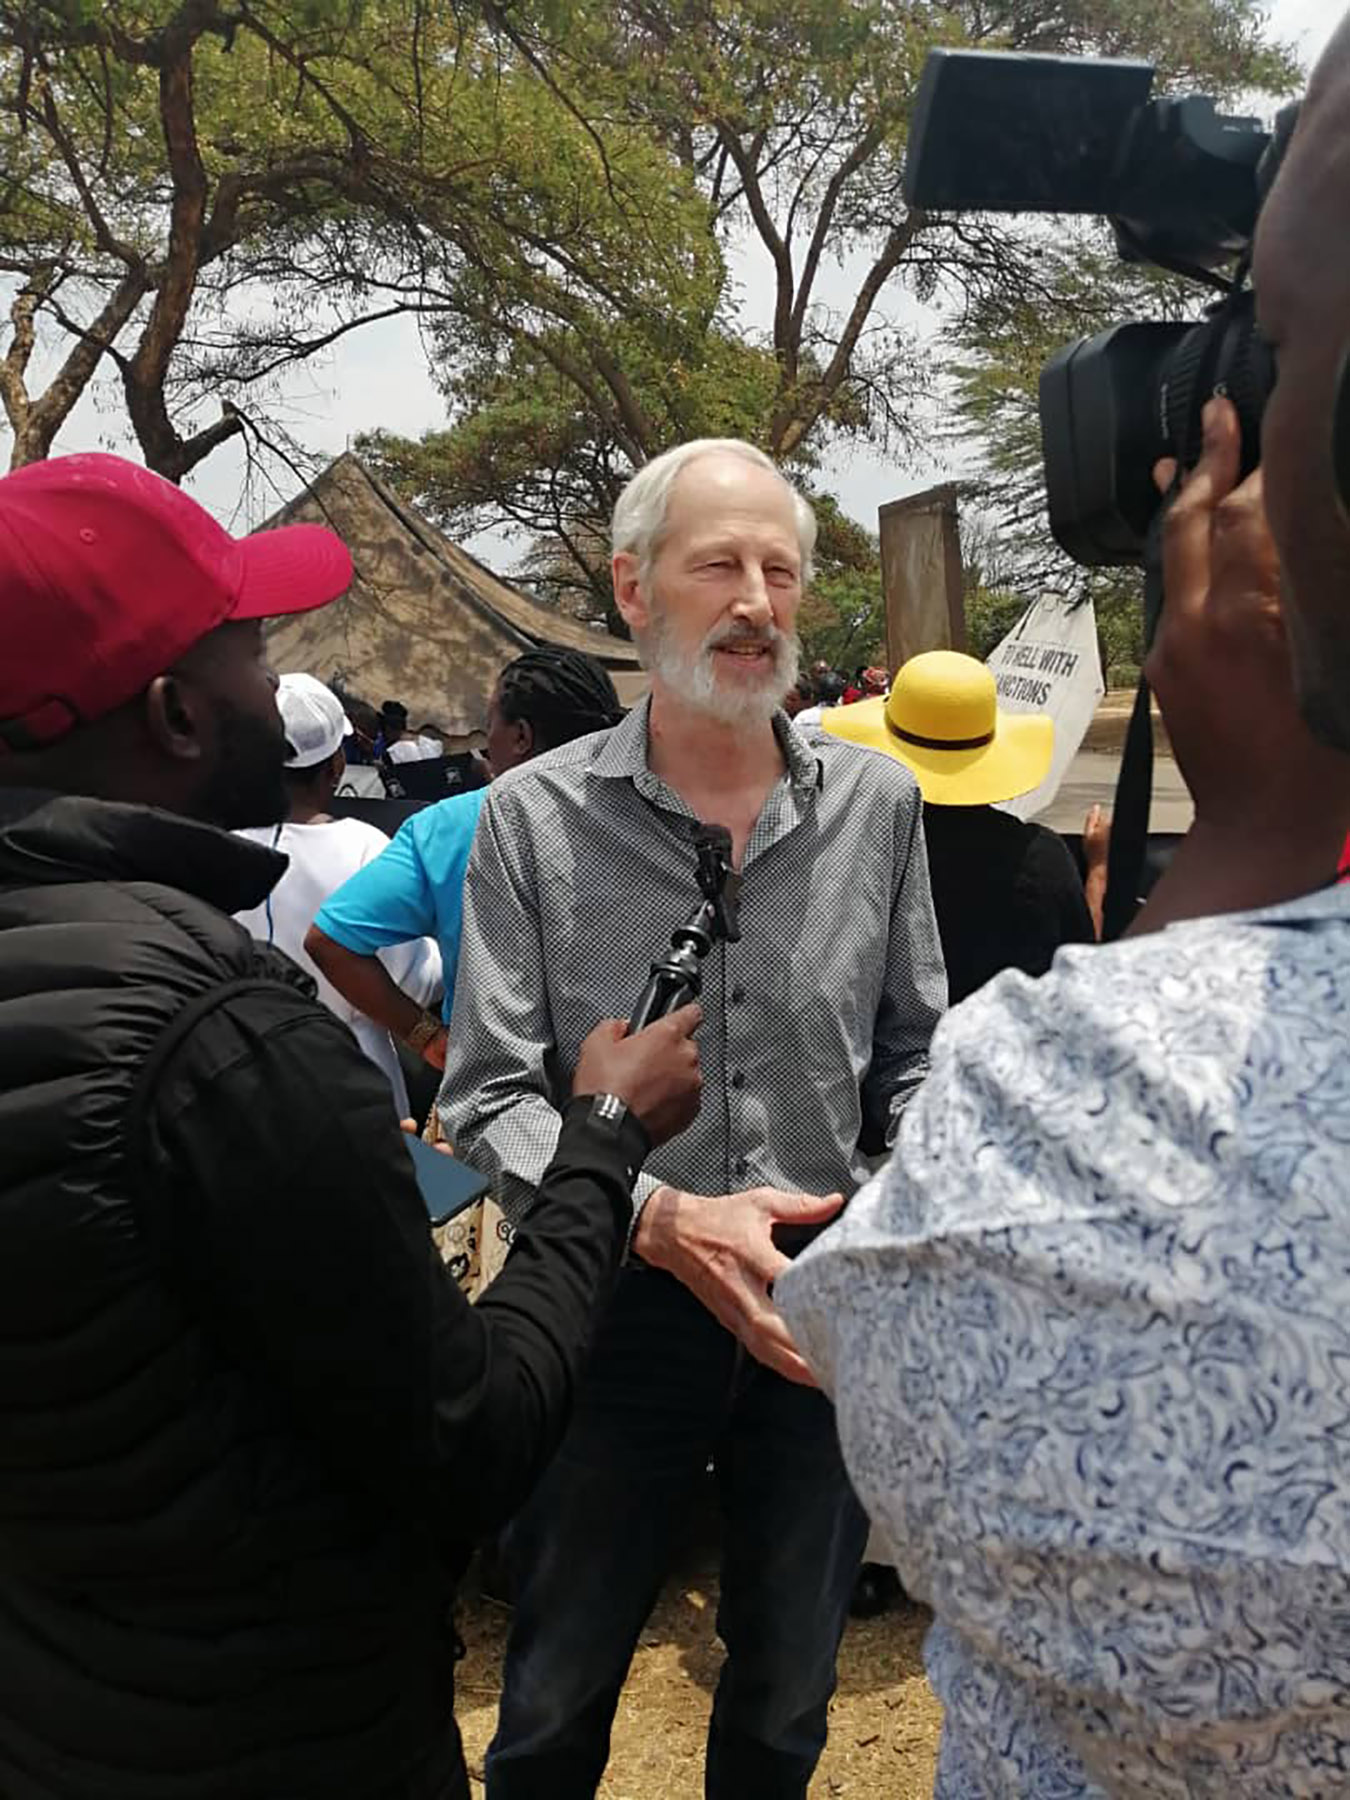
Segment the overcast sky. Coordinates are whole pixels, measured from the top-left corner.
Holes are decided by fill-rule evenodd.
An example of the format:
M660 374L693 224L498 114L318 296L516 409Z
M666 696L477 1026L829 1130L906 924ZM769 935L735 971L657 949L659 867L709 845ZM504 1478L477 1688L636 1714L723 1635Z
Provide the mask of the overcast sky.
M426 362L413 322L394 320L351 333L329 356L297 373L287 392L288 424L297 437L313 449L338 455L360 431L378 427L413 436L444 423L444 406L427 372ZM841 455L825 473L849 512L874 530L878 505L954 473L950 464L884 464L871 454ZM246 516L239 516L243 456L233 444L215 452L189 480L190 490L236 529L256 522L279 503L275 495L253 497ZM1294 42L1309 66L1329 38L1345 8L1345 0L1277 0L1269 11L1276 35ZM114 395L84 399L58 440L57 451L97 447L132 449L119 427ZM772 298L753 261L745 257L734 259L746 318L756 326L766 325ZM827 303L842 307L851 300L849 270L836 268L822 287ZM489 537L474 546L484 558L504 567L512 559L507 543ZM296 486L282 473L283 498ZM903 297L904 315L912 316L913 302ZM891 304L899 308L903 296L896 290Z

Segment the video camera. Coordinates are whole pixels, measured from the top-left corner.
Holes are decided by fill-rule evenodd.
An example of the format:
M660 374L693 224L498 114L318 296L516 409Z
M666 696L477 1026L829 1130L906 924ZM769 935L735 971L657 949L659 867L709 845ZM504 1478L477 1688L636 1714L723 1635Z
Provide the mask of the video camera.
M1143 564L1149 529L1160 503L1151 470L1163 455L1192 467L1200 455L1202 406L1216 390L1228 394L1241 420L1243 474L1259 462L1261 417L1274 380L1274 362L1256 323L1248 270L1257 216L1296 118L1297 106L1285 107L1272 134L1253 118L1222 114L1210 97L1153 98L1154 69L1150 63L938 49L927 58L916 99L905 178L907 203L922 210L1101 214L1111 222L1121 257L1201 281L1222 295L1201 323L1128 321L1059 350L1041 372L1039 399L1050 525L1057 542L1080 565Z

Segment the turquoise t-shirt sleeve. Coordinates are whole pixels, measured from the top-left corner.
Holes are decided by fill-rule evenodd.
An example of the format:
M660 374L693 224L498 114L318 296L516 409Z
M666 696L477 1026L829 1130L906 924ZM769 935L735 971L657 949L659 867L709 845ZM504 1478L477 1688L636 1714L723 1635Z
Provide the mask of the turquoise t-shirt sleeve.
M435 897L411 830L417 816L404 823L386 848L331 894L316 916L315 924L331 939L354 953L366 955L420 937L437 935Z
M487 790L482 789L437 803L406 820L386 849L329 896L316 918L316 924L330 939L357 954L368 955L421 936L433 936L441 949L447 1017L451 1006L462 925L464 880L478 818Z

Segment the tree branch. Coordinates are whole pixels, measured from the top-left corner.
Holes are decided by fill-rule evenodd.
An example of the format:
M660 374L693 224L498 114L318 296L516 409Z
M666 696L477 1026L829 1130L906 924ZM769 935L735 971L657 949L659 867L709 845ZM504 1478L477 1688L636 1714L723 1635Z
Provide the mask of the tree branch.
M196 136L192 61L195 44L205 28L204 9L189 2L163 33L163 56L159 68L159 111L172 183L168 248L150 314L135 352L122 374L129 416L149 467L173 480L179 480L193 464L169 414L164 391L165 376L188 315L196 286L207 205L207 179Z
M131 270L124 276L91 325L82 329L71 324L57 309L52 308L65 327L76 335L76 342L39 399L30 404L27 427L22 445L16 432L13 466L43 458L50 452L52 443L84 391L102 356L112 348L115 339L148 290L148 280L143 270ZM51 306L51 288L46 303Z
M178 481L220 445L245 431L248 422L243 414L228 401L222 401L222 416L212 424L185 440L175 433L176 442L175 471L173 478Z
M129 267L133 266L140 260L138 252L115 235L108 224L85 176L73 143L60 118L50 86L44 85L42 99L43 123L70 175L100 248Z
M793 406L794 395L785 396L788 403L776 416L771 428L771 448L777 457L788 457L801 443L834 398L846 376L860 335L883 286L903 259L910 243L927 222L926 215L916 210L889 233L884 248L861 285L829 364L810 390L810 402L804 407Z
M803 267L791 316L790 329L794 340L799 344L819 265L827 243L840 197L848 181L871 157L882 141L882 132L875 122L857 141L831 177L823 194Z
M717 124L718 133L739 174L747 204L756 228L774 263L776 282L774 321L774 346L788 383L796 383L797 361L790 330L794 289L794 276L790 252L771 217L759 182L756 161L763 146L763 133L755 133L748 152L730 121L720 120Z
M581 112L570 96L559 86L545 62L507 18L507 8L485 0L484 15L490 25L511 43L554 97L582 128L596 148L609 198L617 203L613 172L604 141L594 126Z
M36 341L35 313L52 285L54 271L48 266L36 271L19 291L11 307L10 314L13 332L9 348L0 366L0 400L3 404L17 445L25 433L30 412L30 403L26 381L27 370Z
M396 317L422 314L440 317L444 312L443 306L400 303L349 319L330 330L311 338L261 337L231 346L236 362L209 362L209 352L219 347L199 340L182 340L186 347L208 352L197 365L194 378L203 378L208 371L216 380L245 385L265 380L283 368L305 360L330 347L349 333L370 324ZM278 351L271 360L256 367L239 366L248 353L258 353L268 349Z

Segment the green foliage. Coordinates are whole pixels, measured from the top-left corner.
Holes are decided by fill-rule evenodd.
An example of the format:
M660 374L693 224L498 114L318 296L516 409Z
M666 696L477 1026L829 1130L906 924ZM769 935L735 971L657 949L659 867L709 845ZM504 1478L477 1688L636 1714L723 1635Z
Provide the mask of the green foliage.
M650 134L614 117L603 133L497 28L471 9L407 0L285 0L237 9L208 0L114 0L100 7L0 3L0 145L0 261L20 282L0 389L15 435L15 460L41 454L105 354L115 360L146 459L175 477L242 424L245 404L261 409L277 375L368 319L402 309L456 322L444 332L494 357L508 317L518 333L582 330L626 320L659 335L666 317L707 317L722 283L721 257L687 178ZM56 383L43 397L27 391L37 335L68 351ZM229 421L189 439L178 427L205 399L229 401Z
M991 590L978 586L967 589L964 598L968 653L982 661L986 660L996 646L1013 628L1026 609L1028 602L1024 594L1015 590Z
M271 443L268 408L284 373L367 320L409 309L421 320L447 404L446 427L415 443L376 433L362 448L454 532L506 524L532 545L530 568L544 593L593 616L609 611L605 537L612 501L631 470L670 444L695 435L740 435L766 447L815 493L821 511L820 584L808 628L843 661L875 658L882 642L876 544L829 500L834 452L861 441L903 459L930 414L932 350L896 319L899 295L946 303L960 424L986 448L986 488L1015 566L972 583L982 614L1049 581L1093 584L1121 659L1137 653L1118 579L1071 576L1045 550L1033 384L1049 346L1126 311L1194 302L1116 263L1097 232L1029 231L1004 219L927 219L904 208L901 179L910 105L926 52L935 42L1154 57L1170 86L1277 92L1293 79L1288 54L1267 43L1257 0L1002 0L916 6L907 0L448 0L0 0L0 261L16 282L0 386L19 461L43 453L100 365L112 363L147 461L177 477L231 434ZM763 272L763 326L747 327L731 275L751 247ZM844 262L857 281L843 308L824 303L821 271ZM58 347L58 374L42 395L29 391L36 342Z
M657 310L591 305L524 313L506 288L467 338L456 323L436 340L451 423L416 446L376 437L363 446L397 482L455 532L506 521L557 546L557 555L530 558L531 573L567 603L605 610L609 580L599 550L617 490L636 467L667 446L694 436L741 436L760 445L816 486L832 441L853 437L899 444L923 370L912 339L873 317L877 294L912 242L899 191L905 120L926 37L907 10L875 0L793 0L790 6L681 0L659 5L575 5L555 32L521 29L516 40L604 138L630 130L659 150L697 212L705 254L695 262L705 281L662 285L663 305ZM745 329L724 253L753 236L773 273L772 324L765 335ZM840 319L819 303L821 266L855 252L870 265L854 306ZM646 257L635 248L629 265L641 274Z
M879 565L872 571L844 567L824 570L818 576L803 603L797 622L805 667L822 660L841 673L886 662L885 613Z
M530 558L529 572L542 596L589 617L607 617L615 628L609 580L608 527L617 494L643 459L646 443L675 443L694 436L746 435L764 441L775 388L774 363L766 352L716 328L688 342L687 323L672 311L658 332L632 320L616 323L609 334L617 369L623 374L624 408L591 402L566 371L589 352L576 332L532 333L529 340L517 340L500 364L481 357L444 381L454 422L415 441L384 433L366 434L356 446L375 468L454 536L509 520L532 542L543 537L550 548ZM632 419L641 420L641 433L629 429Z
M900 184L910 104L927 49L938 42L1154 58L1166 83L1221 92L1286 85L1292 70L1286 53L1267 44L1254 0L1186 0L1165 9L1141 0L1075 0L1047 9L1028 0L925 8L877 0L620 0L555 8L552 19L513 25L513 39L605 139L628 130L661 149L700 213L706 254L694 279L657 309L589 305L522 316L507 285L466 338L460 317L436 340L451 422L418 445L377 438L367 446L390 475L455 531L510 522L536 544L529 567L549 593L597 614L609 604L603 537L617 488L642 460L684 437L735 434L759 443L820 491L835 448L857 438L904 457L930 394L929 356L880 311L882 294L904 285L919 299L943 298L953 310L959 419L986 446L988 487L1020 556L1013 590L1026 595L1069 579L1055 554L1027 555L1044 533L1033 390L1048 345L1133 305L1183 302L1136 272L1123 271L1095 230L1034 232L1003 219L929 220L905 211ZM727 279L727 251L751 245L765 271L770 322L762 338L745 330ZM821 638L876 637L851 583L819 602ZM841 316L820 302L820 268L844 260L859 271L856 300Z

